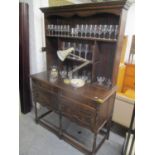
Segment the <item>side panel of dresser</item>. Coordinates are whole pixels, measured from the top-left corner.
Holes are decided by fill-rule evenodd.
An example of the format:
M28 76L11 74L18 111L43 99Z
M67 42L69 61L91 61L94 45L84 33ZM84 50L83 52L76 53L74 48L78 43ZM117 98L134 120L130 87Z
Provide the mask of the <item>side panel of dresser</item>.
M99 104L97 108L97 112L96 123L96 129L94 130L100 130L104 124L105 123L109 123L109 125L110 125L112 117L114 105L115 97L116 93L114 92L112 95L111 94L107 100L106 99L104 103L101 104L97 103Z

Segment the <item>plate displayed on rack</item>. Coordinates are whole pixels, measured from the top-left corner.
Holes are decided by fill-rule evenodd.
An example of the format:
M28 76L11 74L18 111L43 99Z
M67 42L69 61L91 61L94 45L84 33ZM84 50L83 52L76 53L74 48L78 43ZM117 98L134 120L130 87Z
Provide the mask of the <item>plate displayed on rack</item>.
M71 79L71 81L70 82L73 87L78 88L84 86L85 82L84 80L80 79Z

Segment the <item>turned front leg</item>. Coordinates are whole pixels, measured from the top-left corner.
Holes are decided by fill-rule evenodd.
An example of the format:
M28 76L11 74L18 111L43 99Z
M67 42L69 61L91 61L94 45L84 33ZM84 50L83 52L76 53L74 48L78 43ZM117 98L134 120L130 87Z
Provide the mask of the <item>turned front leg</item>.
M95 155L96 146L97 134L95 131L94 136L94 140L93 144L92 153L91 155Z

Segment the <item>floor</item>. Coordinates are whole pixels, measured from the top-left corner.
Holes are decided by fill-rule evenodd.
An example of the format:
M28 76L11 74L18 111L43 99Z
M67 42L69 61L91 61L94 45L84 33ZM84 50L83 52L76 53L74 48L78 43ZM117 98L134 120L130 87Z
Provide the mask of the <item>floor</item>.
M33 111L26 115L24 115L20 114L19 121L20 122L19 131L20 138L19 139L20 144L19 155L84 155L76 149L67 143L60 139L52 133L46 129L41 126L36 124L34 121L34 113ZM96 155L121 155L121 152L124 141L124 138L117 134L111 131L109 140L105 141L105 142L97 153ZM81 129L80 127L73 123L69 123L69 121L64 119L65 124L64 127L68 132L73 134L77 139L81 140L81 142L85 143L86 146L90 147L92 142L91 133L91 132L86 129ZM45 119L49 120L53 119L53 122L57 122L57 119L56 114L51 114L54 116L49 116ZM98 135L98 140L99 142L100 138Z

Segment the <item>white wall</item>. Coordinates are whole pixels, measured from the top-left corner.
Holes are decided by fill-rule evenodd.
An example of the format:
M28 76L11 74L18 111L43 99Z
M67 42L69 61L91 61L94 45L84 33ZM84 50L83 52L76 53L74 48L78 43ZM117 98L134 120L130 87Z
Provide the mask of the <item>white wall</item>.
M125 61L127 61L129 56L130 50L132 39L132 37L135 33L135 3L133 3L130 7L128 11L126 24L125 35L129 36L128 37L127 49L126 50Z
M48 7L48 0L20 0L20 2L25 2L29 4L29 37L30 47L30 74L38 73L39 72L46 70L46 62L45 53L41 52L41 47L45 46L44 37L45 39L44 32L44 26L43 15L41 11L40 10L41 7Z

